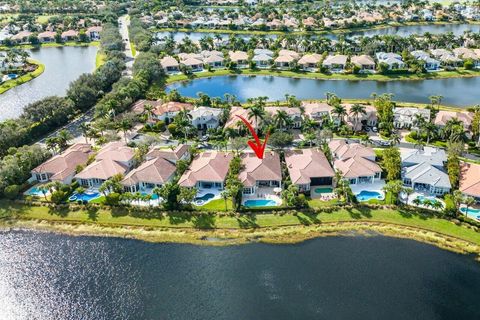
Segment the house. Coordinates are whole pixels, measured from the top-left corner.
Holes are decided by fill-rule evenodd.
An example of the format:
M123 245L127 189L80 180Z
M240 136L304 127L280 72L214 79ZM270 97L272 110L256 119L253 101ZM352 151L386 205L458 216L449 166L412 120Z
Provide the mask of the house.
M239 106L234 106L230 109L230 113L229 118L226 123L225 122L224 128L229 128L238 129L245 128L245 127L242 121L238 116L240 116L248 120L251 124L254 129L258 129L258 125L254 118L249 119L249 112L248 108L238 107Z
M318 65L322 59L322 55L315 53L311 54L307 54L301 57L298 63L303 70L308 71L314 71L318 70Z
M248 55L246 52L242 51L230 51L229 54L230 60L236 64L238 68L244 68L248 66Z
M347 63L348 57L349 56L343 55L333 55L335 56L330 56L326 57L324 61L323 60L322 65L328 69L333 72L343 72L345 69Z
M359 55L357 56L352 56L351 61L351 63L359 68L360 68L360 72L373 72L375 71L375 67L376 65L374 59L368 55Z
M333 186L335 173L323 152L317 149L303 149L299 150L289 150L285 151L285 161L292 183L298 186L300 192L309 192L313 187L322 186Z
M411 51L412 56L416 59L424 62L423 66L426 70L430 72L437 71L440 69L441 62L435 59L431 58L429 54L426 52L421 50Z
M134 149L127 146L122 142L111 142L101 149L96 156L95 161L88 166L74 177L82 186L91 187L99 187L107 180L116 175L124 175L133 167L135 154Z
M58 181L64 184L70 184L75 176L77 168L84 165L88 162L90 156L93 154L91 146L89 144L77 143L70 147L62 153L51 158L35 168L31 171L32 177L35 181L41 182Z
M54 42L55 40L56 33L54 32L49 31L45 31L38 34L38 38L41 43L43 43Z
M254 55L266 55L272 57L273 57L274 54L273 51L269 50L270 49L256 48L258 49L254 49Z
M208 65L213 68L222 68L224 65L224 60L223 55L219 55L213 54L211 55L210 55L203 60L204 64Z
M404 69L406 66L404 62L402 61L402 57L398 54L394 53L378 52L377 54L376 52L376 57L379 63L382 63L387 65L389 70L400 69Z
M469 112L459 112L453 111L439 110L436 115L434 122L435 125L439 127L444 127L447 123L449 120L456 119L460 120L463 124L466 130L470 130L473 119L473 113Z
M185 187L195 187L199 189L210 189L223 190L230 163L233 158L232 153L227 153L215 151L209 151L198 154L193 160L190 166L178 181L178 185Z
M164 121L167 124L171 123L176 115L181 111L188 111L193 110L193 104L171 101L170 101L159 106L154 109L153 112L158 120Z
M343 178L348 179L351 185L363 184L368 183L373 183L380 180L382 171L380 167L375 161L375 154L374 150L357 143L348 143L344 140L331 140L329 144L330 149L335 160L334 165L335 170L340 171Z
M159 148L154 148L149 151L146 156L146 160L149 160L161 157L175 164L179 161L183 161L189 159L190 155L189 146L185 144L180 144L172 150Z
M242 168L239 174L239 178L243 185L243 195L253 195L265 188L281 188L282 182L282 175L280 159L278 153L271 151L269 152L265 152L263 159L258 158L255 153L243 153L241 156L242 164ZM266 189L265 192L270 192Z
M287 69L291 68L292 64L295 62L295 58L293 56L289 55L279 55L275 60L274 58L274 62L277 68L283 69Z
M166 183L173 180L176 170L175 164L162 157L156 157L145 162L128 173L121 182L127 192L142 192L151 193L153 188L160 187Z
M331 115L330 113L333 108L329 105L326 103L320 102L316 102L312 103L302 102L303 107L305 111L305 116L321 125L325 119L331 119Z
M478 164L465 162L461 162L460 167L459 185L459 189L464 195L474 197L478 203L480 200L480 165Z
M20 43L27 43L29 38L32 34L32 32L26 31L21 31L19 32L10 38L12 42L19 44Z
M180 66L177 60L174 58L170 56L164 56L160 61L161 65L165 72L170 74L173 73L178 73L180 70Z
M447 158L445 151L442 149L438 149L429 147L425 147L424 150L416 150L412 152L402 154L402 180L405 186L410 187L417 191L425 192L434 195L442 195L451 191L451 187L450 180L444 168Z
M280 49L278 53L278 56L290 56L294 58L296 60L298 60L300 57L299 53L296 52L296 51L284 49Z
M189 112L191 117L191 121L192 125L196 127L199 130L216 129L219 125L219 118L222 112L222 110L218 108L200 106Z
M182 60L181 59L180 64L186 66L184 67L188 68L193 72L198 72L203 70L203 61L199 59L192 57L188 57L184 60Z
M100 40L100 35L102 31L102 27L100 26L92 26L88 28L87 29L86 34L92 42L93 41Z
M478 52L478 49L474 50L468 48L463 47L452 49L455 56L463 60L464 61L469 60L473 61L475 69L480 67L480 56L475 52Z
M290 120L291 124L291 127L295 129L301 128L303 120L302 114L300 108L292 107L280 107L268 106L270 107L265 107L265 111L273 117L280 111L284 111L288 116Z
M415 128L418 115L422 117L426 122L430 122L430 109L425 109L409 107L395 107L394 110L394 127L398 129L408 129Z
M353 129L353 130L357 131L361 130L363 126L372 127L376 127L378 123L377 111L375 107L371 105L364 105L365 109L365 114L361 113L357 115L351 112L353 104L343 104L348 114L346 120L347 125Z
M74 30L70 30L62 32L61 37L62 41L74 41L76 40L78 36L78 32Z
M258 54L255 54L252 59L252 60L257 68L269 68L271 64L272 58L272 56L262 53Z
M434 58L435 58L440 61L440 64L444 66L450 66L455 67L463 64L463 60L457 57L454 54L448 50L444 49L432 49L434 50L430 50L430 51Z

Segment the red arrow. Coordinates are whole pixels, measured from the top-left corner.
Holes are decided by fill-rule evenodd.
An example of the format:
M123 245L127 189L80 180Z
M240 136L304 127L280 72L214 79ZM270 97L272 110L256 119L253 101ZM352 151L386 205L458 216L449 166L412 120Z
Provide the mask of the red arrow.
M264 153L265 148L268 140L269 134L269 132L267 132L265 139L263 144L261 143L259 138L249 121L247 120L243 117L239 115L236 116L241 119L245 124L251 133L255 140L255 142L254 142L250 140L249 139L248 144L255 153L259 159L263 159Z

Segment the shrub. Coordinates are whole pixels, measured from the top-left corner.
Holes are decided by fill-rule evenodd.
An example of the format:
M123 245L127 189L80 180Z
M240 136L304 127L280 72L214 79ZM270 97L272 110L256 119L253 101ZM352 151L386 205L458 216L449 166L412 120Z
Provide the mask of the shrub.
M67 193L61 190L57 190L53 192L51 196L51 201L56 204L59 204L65 201L67 194Z
M11 199L12 200L16 198L17 198L18 195L20 190L20 186L18 185L9 185L11 186L7 186L4 190L4 195L7 199Z
M109 205L118 205L120 201L120 194L118 193L113 192L106 195L105 199L105 203Z

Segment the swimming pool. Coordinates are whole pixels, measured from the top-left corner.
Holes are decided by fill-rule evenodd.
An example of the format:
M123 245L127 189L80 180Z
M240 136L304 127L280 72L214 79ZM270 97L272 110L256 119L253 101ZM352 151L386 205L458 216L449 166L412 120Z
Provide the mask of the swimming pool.
M160 197L156 194L145 193L141 193L142 196L145 196L150 195L151 196L151 200L155 200L159 198Z
M480 209L470 208L469 207L467 211L467 209L466 207L462 207L461 209L460 207L460 211L465 214L471 218L480 220Z
M314 191L316 193L322 194L325 193L331 193L333 192L333 188L326 187L324 188L315 188Z
M260 199L252 199L244 201L244 205L246 207L264 207L277 206L277 204L274 200Z
M426 197L422 195L418 196L417 195L417 199L419 199L422 204L427 200L431 202L432 203L441 203L437 198L433 197Z
M28 190L24 192L24 195L37 196L45 196L39 188L41 186L34 186L28 189ZM48 191L46 191L46 195L50 194L50 192Z
M88 202L92 200L96 199L100 197L100 193L96 192L87 192L83 193L79 193L81 194L75 193L71 196L69 198L70 201L86 201Z
M360 193L356 194L356 197L358 201L363 202L368 201L374 199L379 200L383 200L383 196L380 192L374 191L362 190Z
M215 197L215 195L211 193L207 193L199 197L196 197L194 201L194 204L198 206L201 206L205 204Z

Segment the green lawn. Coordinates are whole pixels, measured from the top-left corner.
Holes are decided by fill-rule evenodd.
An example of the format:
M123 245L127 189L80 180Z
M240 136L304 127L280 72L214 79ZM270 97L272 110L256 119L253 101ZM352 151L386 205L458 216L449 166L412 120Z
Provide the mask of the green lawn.
M227 210L226 209L225 205L225 201L222 199L217 199L209 202L202 206L194 206L196 210L203 211L208 211L213 212L233 210L232 209L232 204L231 200L227 199Z
M104 53L99 50L96 55L96 68L98 68L104 64L106 60L107 57L106 57L105 53Z
M26 49L30 49L42 47L53 47L74 46L78 46L82 47L89 46L99 46L99 41L86 42L82 42L70 41L69 42L55 43L57 42L43 43L37 45L25 44L16 45L12 47ZM7 46L1 45L0 50L8 50L12 48Z
M132 226L177 228L181 227L194 228L205 227L223 229L244 229L250 227L270 227L311 225L332 222L344 222L361 221L389 223L425 229L466 240L476 244L480 244L480 234L469 228L459 226L449 221L424 214L420 214L415 211L384 209L357 208L351 209L341 209L332 213L320 213L316 214L307 212L299 211L295 214L251 214L239 216L218 216L212 213L199 216L174 214L163 216L158 213L129 212L124 208L119 208L108 210L94 208L89 210L70 211L66 210L53 210L46 207L31 207L0 200L0 217L13 216L22 219L33 219L77 223L97 223L104 226Z
M15 87L25 83L39 76L43 73L45 69L45 65L41 63L38 61L31 59L27 60L31 63L39 65L35 71L26 74L16 79L10 80L7 81L1 84L0 85L0 94L1 94Z
M279 70L255 70L247 69L235 70L219 69L221 70L205 71L192 74L194 75L188 76L183 74L171 75L167 78L166 83L170 83L209 77L231 75L260 75L275 76L297 78L317 79L328 80L369 80L382 81L405 80L441 79L449 78L470 77L475 77L480 76L480 71L459 69L455 71L444 71L421 74L393 74L389 75L375 74L327 74L316 72L299 72Z

